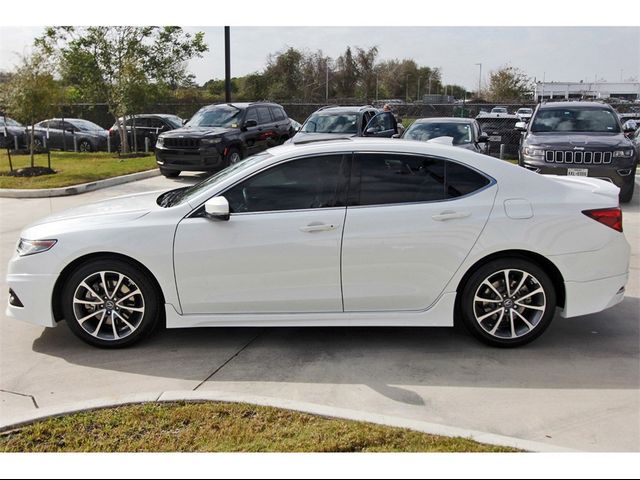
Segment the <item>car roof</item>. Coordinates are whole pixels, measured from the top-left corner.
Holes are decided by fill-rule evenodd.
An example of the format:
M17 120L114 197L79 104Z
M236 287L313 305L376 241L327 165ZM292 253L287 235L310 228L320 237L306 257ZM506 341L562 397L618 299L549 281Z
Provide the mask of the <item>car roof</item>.
M518 115L513 114L495 113L481 113L475 117L477 120L484 119L519 119Z
M418 118L413 122L414 124L419 123L458 123L465 124L472 123L476 120L472 118L450 117L428 117L426 118Z
M542 109L556 109L573 107L590 108L599 108L614 109L609 105L601 102L581 101L561 101L559 102L554 102L542 103L539 108Z
M212 109L223 106L231 106L240 109L245 109L251 106L257 105L262 106L267 106L278 107L282 108L281 105L271 102L267 102L259 101L257 102L232 102L207 105L201 108L208 109Z
M324 112L333 113L358 113L364 110L368 110L370 109L377 110L376 108L370 105L364 105L362 106L326 106L319 109L314 112L315 113L320 111Z

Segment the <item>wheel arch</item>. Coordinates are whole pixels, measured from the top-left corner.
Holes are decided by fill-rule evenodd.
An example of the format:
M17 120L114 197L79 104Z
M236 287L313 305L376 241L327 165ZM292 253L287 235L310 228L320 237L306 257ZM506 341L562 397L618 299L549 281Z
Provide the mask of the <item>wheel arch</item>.
M152 282L160 295L161 303L164 304L165 299L163 291L155 276L145 265L131 257L123 254L112 252L94 252L77 258L64 267L57 279L53 290L51 303L54 321L59 322L63 319L61 294L67 280L74 270L84 263L88 261L103 259L118 259L126 262L138 268L146 274ZM160 307L160 311L164 310Z
M485 264L496 259L508 257L524 259L536 264L548 274L553 283L556 294L556 305L561 308L564 308L566 299L565 284L563 276L557 266L547 258L540 254L525 250L502 250L486 256L476 262L468 269L459 282L456 291L455 319L460 312L460 305L461 293L470 277L476 271Z

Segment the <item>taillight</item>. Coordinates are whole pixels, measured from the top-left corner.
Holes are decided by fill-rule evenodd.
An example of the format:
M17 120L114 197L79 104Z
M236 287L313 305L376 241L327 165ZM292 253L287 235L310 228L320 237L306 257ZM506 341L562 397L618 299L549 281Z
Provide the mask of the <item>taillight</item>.
M622 212L620 208L616 207L615 208L611 208L587 210L582 211L585 215L617 231L621 232L623 231L622 220Z

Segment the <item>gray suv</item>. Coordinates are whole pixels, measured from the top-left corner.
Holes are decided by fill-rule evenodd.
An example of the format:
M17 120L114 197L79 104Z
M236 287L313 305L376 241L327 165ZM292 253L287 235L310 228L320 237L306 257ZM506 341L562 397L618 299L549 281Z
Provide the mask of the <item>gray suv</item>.
M542 174L594 177L610 181L620 188L620 202L629 202L633 195L638 158L638 154L631 140L626 137L618 116L612 107L604 103L569 101L567 102L545 103L539 105L528 125L522 122L515 127L524 132L519 151L519 165Z

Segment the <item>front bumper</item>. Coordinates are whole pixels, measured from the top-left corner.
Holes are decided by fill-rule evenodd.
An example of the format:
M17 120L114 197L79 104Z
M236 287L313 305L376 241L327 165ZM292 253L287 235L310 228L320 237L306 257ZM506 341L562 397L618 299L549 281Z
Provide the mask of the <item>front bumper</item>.
M545 174L566 176L568 173L568 169L587 169L588 177L606 180L611 182L620 188L628 181L633 181L633 174L634 160L627 160L605 165L581 164L558 164L545 162L544 160L534 160L529 157L524 156L521 164L526 168L541 174Z
M52 309L52 300L55 283L58 277L58 274L7 274L7 280L8 288L12 290L23 306L21 307L8 304L5 313L7 317L44 327L55 327L56 325Z
M158 166L167 170L192 171L215 171L224 168L224 157L216 147L209 147L207 148L201 147L197 149L175 149L160 147L156 147L155 153Z

